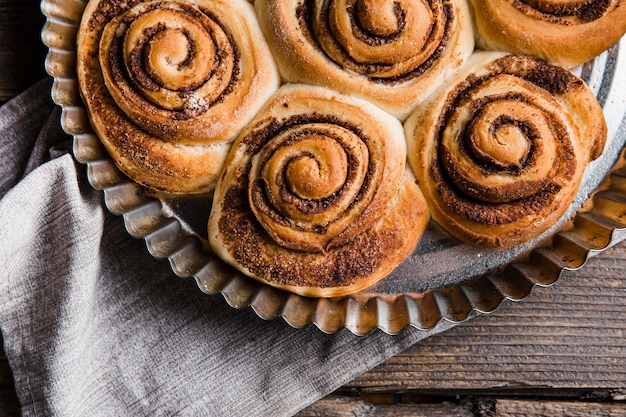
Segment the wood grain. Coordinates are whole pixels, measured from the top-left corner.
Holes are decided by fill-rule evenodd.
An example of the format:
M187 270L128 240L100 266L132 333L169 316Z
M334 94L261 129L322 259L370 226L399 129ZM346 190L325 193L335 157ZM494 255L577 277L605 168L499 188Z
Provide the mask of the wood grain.
M298 413L295 417L342 417L346 416L357 417L472 417L476 415L472 412L471 404L459 405L449 403L435 404L405 404L383 405L376 405L355 397L335 396L329 396L319 401L313 405Z
M494 314L481 316L413 347L352 381L346 388L358 388L366 391L439 390L479 390L531 388L540 389L549 388L585 390L603 389L620 391L626 389L626 266L626 244L621 244L592 259L583 269L576 272L565 272L562 277L552 288L536 288L527 299L518 303L506 302Z
M522 416L545 417L563 416L574 417L606 416L607 417L622 417L626 415L626 404L610 404L579 402L554 402L548 401L544 402L512 400L501 400L496 403L494 417L515 417Z
M626 404L573 401L545 401L500 399L490 402L486 400L474 398L458 404L448 402L437 404L424 404L416 403L410 404L380 405L372 404L358 398L333 395L325 398L298 413L294 417L442 417L553 417L557 416L578 417L622 417L626 415Z
M387 411L394 408L411 416L432 415L470 415L479 417L544 416L626 416L626 266L626 241L592 259L579 271L565 273L553 287L536 288L528 298L520 302L506 302L492 315L483 315L414 346L351 381L335 393L303 410L299 417L316 415L329 406L329 398L337 405L334 416L373 415L387 416Z

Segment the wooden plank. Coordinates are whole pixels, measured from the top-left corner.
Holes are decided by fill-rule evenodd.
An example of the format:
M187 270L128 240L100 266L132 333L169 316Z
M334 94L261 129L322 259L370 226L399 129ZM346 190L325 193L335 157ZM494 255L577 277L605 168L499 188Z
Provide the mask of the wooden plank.
M361 398L352 396L343 396L334 394L319 401L297 413L294 417L427 417L552 417L557 416L580 417L622 417L626 415L626 404L617 402L604 403L588 401L557 401L538 398L517 399L472 397L455 402L431 403L396 403L392 405L383 405L371 403Z
M450 403L430 404L410 404L376 405L365 401L357 397L336 396L332 395L319 401L296 414L295 417L474 417L475 415L471 410L470 405L458 405Z
M536 288L527 299L519 303L507 302L491 315L480 316L443 334L438 335L412 347L352 381L344 387L363 391L454 390L533 389L553 388L583 390L603 389L620 392L626 388L626 295L626 243L622 243L591 260L583 269L576 272L566 272L553 288Z
M517 400L498 400L495 405L495 413L494 417L518 417L522 416L543 417L565 416L572 417L587 417L591 416L600 417L622 417L626 415L626 404L577 402L544 402Z

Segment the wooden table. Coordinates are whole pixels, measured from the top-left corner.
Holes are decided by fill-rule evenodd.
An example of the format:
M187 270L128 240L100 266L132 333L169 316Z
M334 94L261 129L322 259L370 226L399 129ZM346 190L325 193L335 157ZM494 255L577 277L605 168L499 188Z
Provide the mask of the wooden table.
M506 302L493 314L480 316L451 330L420 343L360 376L334 393L302 411L299 416L626 416L626 241L592 259L584 268L576 272L566 272L554 287L537 289L523 302ZM46 51L40 40L40 30L44 20L39 11L39 0L0 0L0 102L6 101L44 76L43 63ZM3 353L0 353L0 400L10 405L16 416L20 407L13 391L11 373Z

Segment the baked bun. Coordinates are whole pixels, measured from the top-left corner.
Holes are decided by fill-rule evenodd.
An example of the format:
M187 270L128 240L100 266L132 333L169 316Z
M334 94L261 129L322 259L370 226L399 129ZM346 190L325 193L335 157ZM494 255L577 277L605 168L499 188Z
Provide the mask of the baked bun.
M77 72L80 89L93 127L118 167L134 181L159 191L190 194L208 192L213 189L232 141L279 85L278 72L257 23L253 7L245 0L148 1L92 0L87 4L79 30L77 44Z
M626 2L619 0L592 1L588 0L489 0L471 0L475 20L477 44L482 49L501 50L521 54L529 54L568 68L573 68L597 56L618 41L626 32Z
M433 219L459 239L478 246L495 247L509 247L534 238L554 224L572 203L587 164L601 154L606 140L607 130L602 110L594 95L583 81L568 70L529 56L511 55L495 52L477 52L462 71L407 120L405 127L408 144L408 158L431 209Z
M256 0L255 5L260 23L285 81L325 86L346 94L366 99L402 120L439 85L462 65L473 50L474 38L469 8L465 1L451 0L417 1L351 0Z
M429 219L426 204L412 174L406 165L406 148L401 123L372 104L319 87L303 85L284 85L270 100L235 142L215 191L208 227L210 245L218 256L244 273L272 286L307 296L334 297L349 294L370 286L385 276L412 252L421 236Z

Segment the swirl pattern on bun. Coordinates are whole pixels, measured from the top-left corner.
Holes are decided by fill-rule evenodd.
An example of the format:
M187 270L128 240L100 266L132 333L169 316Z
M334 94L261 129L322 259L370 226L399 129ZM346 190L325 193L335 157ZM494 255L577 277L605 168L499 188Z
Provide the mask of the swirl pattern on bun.
M440 84L463 64L474 48L474 38L469 10L464 1L446 0L391 1L387 0L261 0L254 2L261 25L285 81L327 86L341 92L367 99L402 120Z
M401 125L398 120L365 101L347 97L321 87L287 84L279 90L236 141L217 186L209 224L209 241L216 254L248 275L268 284L308 296L342 296L368 287L385 276L412 252L423 232L429 217L422 194L406 164L406 149Z
M626 4L621 0L497 0L489 1L471 0L474 14L478 46L484 49L500 50L521 54L529 54L568 68L573 68L597 56L619 40L626 32Z
M602 110L595 97L582 80L568 70L528 56L507 55L495 52L478 52L470 60L467 66L444 88L410 117L405 125L410 163L431 208L433 218L453 235L462 240L479 246L508 247L522 243L537 236L556 222L573 201L586 166L602 152L607 132Z
M79 32L78 47L78 78L93 127L120 169L134 180L153 189L173 193L204 193L212 190L231 143L264 102L278 87L279 79L276 67L256 21L253 8L246 1L234 0L242 4L235 7L229 2L216 0L180 1L179 0L141 2L109 1L91 1L86 8Z

